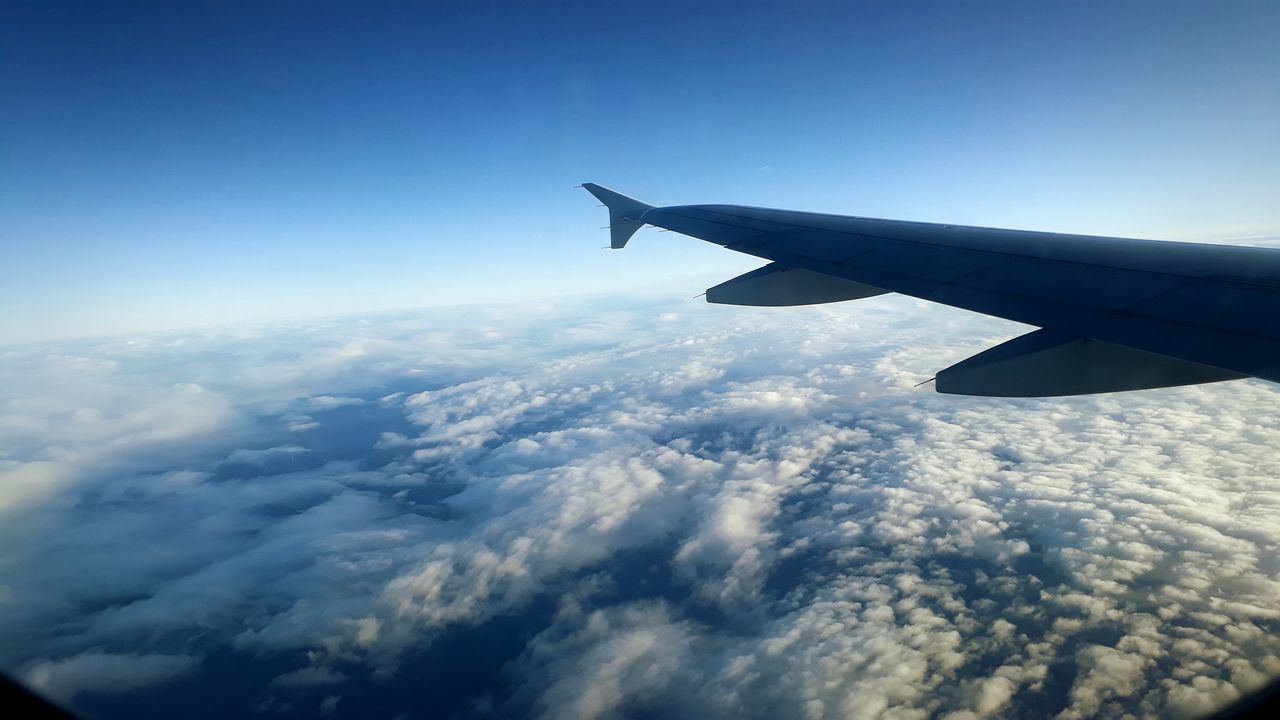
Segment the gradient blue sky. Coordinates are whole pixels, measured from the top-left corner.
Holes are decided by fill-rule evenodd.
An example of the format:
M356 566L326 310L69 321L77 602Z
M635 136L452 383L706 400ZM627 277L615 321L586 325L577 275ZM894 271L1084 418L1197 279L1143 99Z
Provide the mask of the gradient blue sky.
M575 183L592 180L656 204L727 202L912 219L1176 239L1260 236L1280 233L1280 4L1258 3L801 3L783 10L778 4L646 3L623 8L600 3L126 3L8 2L0 11L0 343L370 310L608 292L700 292L708 279L749 269L755 262L673 234L643 233L625 252L604 252L606 217Z

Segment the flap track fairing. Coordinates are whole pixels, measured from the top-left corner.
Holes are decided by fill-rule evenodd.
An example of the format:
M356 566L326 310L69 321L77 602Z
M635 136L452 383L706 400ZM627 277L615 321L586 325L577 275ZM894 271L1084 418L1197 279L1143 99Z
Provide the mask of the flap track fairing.
M1178 386L1240 379L1248 376L1214 367L1096 340L1071 336L1046 329L1041 329L1013 339L977 354L938 373L935 387L939 393L1002 397L1052 397Z
M788 267L776 262L727 281L707 290L706 297L708 303L753 306L781 307L835 302L877 296L889 291L804 268Z

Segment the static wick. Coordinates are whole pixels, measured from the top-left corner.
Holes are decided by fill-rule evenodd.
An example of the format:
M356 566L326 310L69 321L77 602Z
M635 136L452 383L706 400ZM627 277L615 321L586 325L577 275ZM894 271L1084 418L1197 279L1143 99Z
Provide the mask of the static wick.
M917 384L912 387L917 388L931 382L935 381L937 377L932 377Z
M693 297L692 299L695 299L700 298L706 296L707 293L704 290L704 292L694 296Z

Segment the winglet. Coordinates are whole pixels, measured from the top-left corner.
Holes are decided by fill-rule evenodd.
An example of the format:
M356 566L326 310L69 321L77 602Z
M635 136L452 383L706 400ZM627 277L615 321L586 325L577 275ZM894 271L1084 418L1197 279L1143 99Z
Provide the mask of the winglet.
M653 207L637 200L592 183L583 183L583 187L603 203L609 210L610 220L611 248L616 249L623 248L634 233L645 224L641 219L644 213Z

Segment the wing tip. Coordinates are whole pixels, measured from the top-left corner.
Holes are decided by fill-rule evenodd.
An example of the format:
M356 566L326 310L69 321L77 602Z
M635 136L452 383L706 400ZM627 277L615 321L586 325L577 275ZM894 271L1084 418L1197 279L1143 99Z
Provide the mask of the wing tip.
M580 185L607 207L610 218L610 246L614 249L622 249L632 236L645 224L641 218L653 206L594 183L585 182Z

